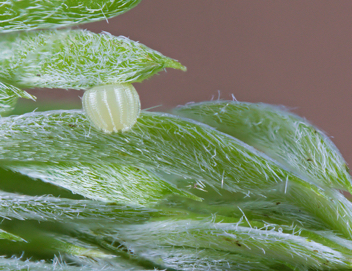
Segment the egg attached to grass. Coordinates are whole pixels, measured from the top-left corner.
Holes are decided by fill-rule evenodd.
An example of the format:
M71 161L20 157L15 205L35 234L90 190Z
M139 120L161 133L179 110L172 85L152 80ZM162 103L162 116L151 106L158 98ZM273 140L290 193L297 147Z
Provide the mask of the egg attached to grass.
M105 85L91 88L84 93L82 101L83 103L83 109L92 123L96 128L105 132L105 133L109 133L123 131L121 132L127 131L132 128L134 124L135 124L140 113L140 101L138 93L131 84L116 84L112 85Z

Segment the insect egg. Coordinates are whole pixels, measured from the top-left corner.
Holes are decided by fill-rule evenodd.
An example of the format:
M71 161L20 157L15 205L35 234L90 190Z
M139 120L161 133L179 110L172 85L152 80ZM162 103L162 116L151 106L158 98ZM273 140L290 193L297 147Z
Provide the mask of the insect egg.
M105 85L91 88L84 93L82 101L83 103L83 109L94 126L100 130L102 130L107 133L122 131L126 131L132 128L136 122L140 112L140 101L139 96L134 87L130 84L118 84L114 85Z

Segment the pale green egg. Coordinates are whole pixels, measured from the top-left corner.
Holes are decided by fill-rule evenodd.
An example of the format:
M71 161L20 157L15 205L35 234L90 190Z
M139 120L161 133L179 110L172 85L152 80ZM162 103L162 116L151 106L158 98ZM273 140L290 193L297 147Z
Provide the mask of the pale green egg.
M83 103L83 108L93 125L98 129L108 133L130 130L136 122L140 112L140 101L138 93L131 84L117 84L115 85L105 85L91 88L84 93L82 101Z

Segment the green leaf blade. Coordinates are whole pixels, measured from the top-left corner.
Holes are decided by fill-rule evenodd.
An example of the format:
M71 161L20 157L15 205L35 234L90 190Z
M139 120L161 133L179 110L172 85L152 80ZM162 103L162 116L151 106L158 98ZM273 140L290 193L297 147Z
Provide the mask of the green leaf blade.
M265 153L269 156L278 161L298 174L305 176L320 185L346 190L352 193L352 181L345 161L333 142L321 131L303 119L281 108L263 104L256 104L239 102L221 101L215 102L205 102L188 105L174 109L174 113L186 117L202 122L239 139Z
M178 248L191 248L199 250L216 250L224 253L239 254L245 257L251 257L266 265L283 264L287 265L293 268L301 269L310 268L314 269L327 268L337 269L346 268L351 268L351 264L350 260L351 254L350 250L342 248L338 245L334 246L331 241L326 241L323 237L305 232L304 234L294 233L294 229L288 229L284 227L262 223L242 222L242 219L236 223L221 223L204 219L197 220L193 219L167 220L163 219L158 221L153 221L141 224L117 226L110 230L105 228L105 236L117 240L123 239L126 246L135 253L143 255L154 250L171 247ZM221 221L221 216L217 219L211 219ZM289 234L284 230L291 231Z
M0 54L0 64L3 68L0 72L0 77L16 85L26 88L52 88L75 89L86 89L99 85L141 82L168 67L180 69L185 69L181 64L137 42L132 41L122 36L116 37L107 33L97 34L84 30L50 30L42 31L7 34L0 37L0 45L3 50Z
M0 239L5 240L7 240L15 242L27 242L26 240L21 237L6 231L2 229L0 229Z
M101 0L90 1L86 0L53 0L49 1L41 0L26 1L8 0L0 4L0 33L27 30L25 31L41 28L52 28L72 25L104 20L111 18L126 12L138 5L141 0L117 0L113 1Z
M53 221L69 223L69 222L88 221L107 221L116 222L117 219L120 224L130 223L147 220L153 217L162 217L168 215L172 216L178 214L178 212L167 212L144 208L136 206L132 206L117 204L112 204L89 200L75 200L62 198L58 198L50 196L30 196L11 193L0 192L0 217L7 219L27 220L31 219L39 221Z
M35 179L40 179L44 181L67 189L75 193L91 199L107 202L113 202L133 205L148 206L152 206L172 195L176 195L200 201L201 199L188 192L171 185L154 174L143 169L133 166L114 164L98 164L74 162L68 162L64 163L36 163L12 165L7 168Z
M12 85L2 82L0 82L0 115L6 113L7 113L14 109L18 99L19 98L31 99L31 100L35 101L36 98L28 93Z
M339 231L347 238L352 239L352 205L348 200L338 193L326 188L322 188L302 179L283 168L273 160L240 141L199 123L191 122L168 114L148 113L142 113L137 123L131 131L123 133L105 134L94 129L81 111L55 111L40 113L31 113L20 116L7 117L0 120L0 158L3 166L21 162L57 162L78 161L92 163L99 161L137 166L156 174L162 171L165 176L174 174L183 177L179 180L164 178L170 183L190 192L202 191L201 197L210 197L205 190L208 186L218 191L240 192L245 194L258 192L259 193L266 189L275 189L285 200L306 210L312 215L317 217L332 229Z

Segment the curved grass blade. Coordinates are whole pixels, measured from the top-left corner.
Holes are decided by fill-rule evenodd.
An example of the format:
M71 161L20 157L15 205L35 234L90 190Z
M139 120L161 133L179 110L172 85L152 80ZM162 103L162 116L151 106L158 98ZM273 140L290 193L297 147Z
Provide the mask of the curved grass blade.
M0 82L0 115L6 113L7 113L12 110L13 110L17 102L18 98L22 98L31 99L35 101L36 98L28 93L12 85L2 82Z
M161 264L167 268L171 268L176 270L193 271L202 271L206 270L223 271L227 270L228 271L232 270L241 271L265 271L274 270L289 271L293 269L287 268L283 265L275 265L269 260L256 259L238 254L222 252L217 250L209 249L179 248L166 246L163 247L142 251L140 255L153 261Z
M3 256L0 256L0 270L27 270L46 271L50 271L54 270L61 271L84 271L88 268L92 268L90 270L97 271L102 269L100 268L93 268L90 266L84 266L78 267L74 266L70 266L60 261L56 258L52 264L48 263L44 261L38 261L22 260L21 258L15 257L7 258Z
M286 171L268 157L238 140L209 128L199 123L192 122L166 114L146 112L142 113L136 124L130 131L122 133L104 134L92 127L83 112L79 110L69 111L51 111L25 114L20 116L12 116L0 119L0 159L3 167L8 162L14 164L40 162L85 162L96 164L100 161L108 163L124 164L142 168L149 168L151 172L159 170L165 172L166 177L168 173L190 178L178 182L181 188L192 186L191 191L198 191L205 183L218 191L221 189L232 192L244 192L260 190L274 186L283 182L297 179L297 177Z
M65 255L64 259L68 262L73 263L80 266L87 268L83 270L117 271L139 271L150 270L157 271L160 269L154 268L144 267L143 265L130 260L131 259L124 259L120 257L116 257L112 259L106 259L94 258L83 256L79 256ZM166 269L161 271L167 271Z
M115 230L121 226L115 224L110 227L98 228L81 226L75 233L79 239L88 240L93 243L104 248L108 251L125 258L129 258L137 263L139 262L143 265L151 267L153 266L165 270L277 270L273 267L279 267L283 270L291 270L291 268L285 268L285 266L277 263L271 259L268 260L264 258L259 259L249 256L221 251L214 249L209 249L199 248L197 243L190 247L184 246L156 245L152 238L147 246L143 248L120 235L120 230ZM192 215L191 220L195 220L204 219L204 216L199 217ZM166 227L170 221L169 218L165 217ZM171 240L176 232L171 233ZM138 226L132 224L132 228ZM146 240L141 240L142 244ZM150 233L153 237L153 232Z
M70 191L52 184L36 180L29 177L2 167L0 167L0 191L2 191L5 191L11 193L15 193L27 195L36 196L50 195L54 197L74 199L84 199L84 197L76 194L74 194ZM3 194L0 192L0 198Z
M117 221L121 224L127 223L136 223L146 221L152 218L170 216L186 215L187 211L171 210L161 210L149 209L133 206L112 204L89 200L76 200L46 196L32 196L20 195L12 193L0 192L0 217L7 219L11 219L26 220L30 219L40 221L76 222L81 221L91 222L94 221L102 221L114 223Z
M281 108L265 104L256 104L239 102L223 101L218 101L214 102L205 102L187 105L175 109L173 113L205 123L219 130L237 138L263 152L300 175L306 176L320 185L323 185L352 192L352 182L347 165L341 154L331 140L322 132L305 120Z
M168 67L183 70L187 69L177 61L164 56L158 52L122 36L117 37L107 33L97 34L84 30L48 30L44 31L24 32L2 35L0 39L0 64L2 68L0 72L0 77L16 85L26 88L42 88L85 89L98 85L140 82Z
M64 253L69 255L106 259L114 258L113 254L108 254L104 251L92 245L82 242L77 239L60 234L45 231L32 227L28 227L28 225L22 225L21 223L17 223L13 230L16 234L24 238L17 237L19 242L8 244L7 246L3 244L0 249L2 255L18 253L23 251L28 255L32 255L37 258L42 256L46 257L51 254L52 255L60 253Z
M172 195L176 195L194 199L195 200L201 200L201 199L168 183L155 175L141 168L127 165L111 164L98 164L74 162L68 162L64 163L35 163L23 165L12 165L10 169L33 178L42 180L67 189L74 193L79 194L87 198L108 202L114 202L134 205L151 206Z
M102 229L95 229L90 225L87 227L81 226L71 234L82 240L89 242L103 248L108 251L123 259L127 259L138 265L145 267L148 270L163 270L168 271L166 270L174 271L174 269L170 269L166 268L160 264L160 261L155 261L146 257L141 257L140 255L136 254L131 251L119 241L115 239L116 240L110 240L103 234L105 231L105 227ZM140 270L145 270L143 269L137 269Z
M2 229L0 229L0 239L5 240L7 240L17 242L27 242L26 240L21 237L6 231Z
M147 270L142 267L122 259L116 259L114 255L109 255L97 250L91 248L89 249L51 238L45 240L45 242L38 240L34 241L32 249L37 250L40 245L42 250L50 250L59 251L60 255L53 257L51 264L43 260L38 261L27 259L23 256L19 258L14 256L10 258L6 258L5 256L0 256L0 270L36 270L41 271L48 270L83 271L87 270L98 271L104 270L109 271ZM51 243L48 248L44 246L49 242ZM72 266L72 262L76 264L76 266ZM27 244L27 249L31 249ZM74 253L72 254L65 254L67 253ZM69 262L69 265L65 262Z
M90 126L89 122L81 111L51 111L53 112L33 113L0 119L0 160L2 164L18 162L58 162L77 161L93 163L97 162L127 164L146 169L153 172L161 171L185 177L182 183L173 184L182 189L190 188L190 193L207 185L218 191L241 192L245 194L272 188L277 190L284 200L302 208L322 221L331 229L339 231L347 238L351 238L352 204L338 193L328 189L319 187L302 179L283 168L273 160L240 141L199 123L192 122L166 114L143 112L137 123L131 131L123 133L117 133L109 135L101 133ZM206 198L206 191L202 196Z
M281 197L276 193L263 191L262 196L252 194L250 197L239 193L239 195L233 195L233 200L211 200L198 202L187 199L182 199L178 198L174 199L168 199L168 201L162 202L161 207L177 208L179 210L186 210L201 214L206 214L210 215L215 214L228 217L236 217L240 218L244 212L249 220L274 224L290 226L291 225L296 225L309 230L328 230L328 226L315 216L303 209L291 203L286 199Z
M158 250L173 247L177 248L212 249L226 253L232 253L239 254L245 257L252 257L259 261L268 265L272 264L284 264L291 268L301 270L309 268L318 270L327 268L334 269L351 268L352 265L350 260L351 254L350 250L344 248L311 232L305 232L306 236L293 233L287 233L279 226L276 230L273 225L266 225L249 221L243 224L241 220L237 223L218 223L210 222L200 218L198 219L185 219L178 220L165 220L150 222L144 224L134 225L117 226L112 230L106 229L103 235L108 236L113 240L123 240L123 244L134 253L138 255L147 255L155 249ZM260 229L256 225L264 225ZM216 218L221 221L225 218Z
M84 266L89 270L94 267L98 270L105 270L104 266L111 270L145 270L141 265L129 259L119 257L115 253L111 253L104 249L96 245L92 244L87 240L80 240L70 234L70 230L74 226L80 229L80 224L75 225L71 224L68 225L64 224L55 224L56 227L35 223L32 221L23 222L15 221L5 226L12 229L13 232L25 238L28 242L17 243L0 241L0 253L7 256L16 255L21 255L22 258L26 258L49 261L57 256L64 262ZM114 225L120 225L115 222ZM93 224L86 224L90 226Z
M200 271L207 270L237 270L241 271L254 270L258 271L271 270L278 270L275 268L280 268L280 270L292 270L291 268L287 268L283 265L279 265L271 260L261 259L251 257L238 254L225 252L212 249L206 249L183 247L162 246L150 248L150 245L147 249L139 251L132 251L132 253L142 261L145 260L152 263L150 264L164 269L171 270ZM115 249L110 246L107 241L100 241L100 245L108 247L113 251L117 250L118 248Z
M50 0L52 1L40 0L23 1L13 0L5 0L0 5L0 32L7 32L29 30L40 28L51 28L91 22L105 20L121 14L133 8L140 3L140 0L114 0L116 1L98 0L93 1L85 0Z
M210 199L200 202L201 198L178 189L147 171L131 166L116 165L112 164L96 165L88 163L72 162L68 163L27 163L23 165L11 165L10 168L25 175L58 185L76 193L92 199L135 205L154 206L158 208L175 208L209 214L215 213L231 217L240 217L244 211L249 219L289 225L296 223L307 228L318 230L327 229L322 223L313 216L296 206L281 201L273 191L265 191L265 196L255 195L248 196L241 193L230 193L226 195L224 191L215 199L213 194ZM72 218L79 217L84 219L84 213L96 209L95 213L102 212L97 217L103 218L106 213L106 205L102 204L96 206L88 201L64 202L54 198L17 196L13 194L0 193L5 210L13 210L12 204L22 202L21 206L26 207L26 203L30 206L38 207L38 211L47 210L51 213L56 213L55 204L59 210L59 217L67 212L61 208L67 204L71 206L65 210L72 212ZM82 217L76 206L85 205ZM15 208L14 213L20 213L19 208ZM209 197L211 188L207 187ZM4 214L0 208L0 216ZM51 211L45 205L50 205ZM23 212L30 214L29 210ZM41 201L45 203L42 207Z

